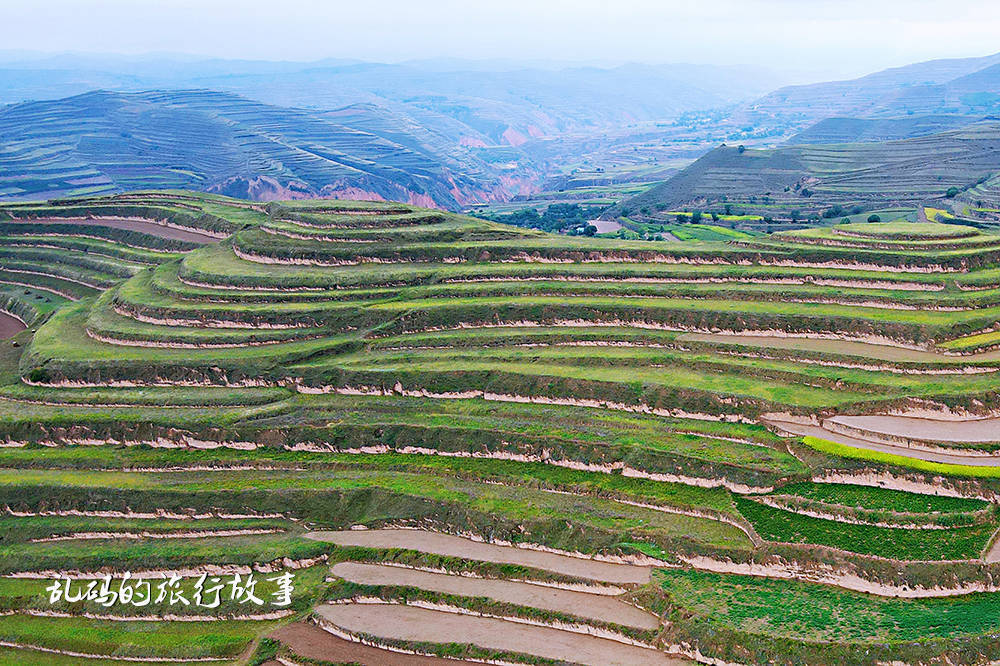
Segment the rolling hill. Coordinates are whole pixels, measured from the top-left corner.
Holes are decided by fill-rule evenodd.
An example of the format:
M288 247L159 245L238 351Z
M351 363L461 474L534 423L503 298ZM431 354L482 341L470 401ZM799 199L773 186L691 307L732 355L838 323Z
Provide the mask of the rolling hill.
M770 149L744 149L732 146L722 146L708 153L670 179L625 202L622 206L633 210L646 207L674 208L687 205L702 206L726 201L732 204L752 204L771 210L817 210L833 204L859 204L867 206L910 204L943 198L950 187L965 188L1000 170L1000 121L986 120L959 129L898 141L786 146Z
M513 146L535 137L599 128L616 128L624 124L671 119L685 112L728 105L755 98L787 80L783 76L756 68L682 64L651 65L629 64L616 67L587 67L553 63L547 65L440 59L392 64L336 60L309 62L275 62L193 58L189 56L106 56L80 55L0 59L0 103L57 99L99 89L122 91L208 89L231 93L276 106L331 110L356 104L374 104L434 126L446 120L463 126L467 141Z
M435 127L379 107L358 105L327 113L271 106L226 93L197 90L132 93L94 92L59 100L16 104L0 109L0 198L13 199L108 193L153 187L200 189L251 199L341 197L396 200L454 209L467 202L506 198L531 182L534 174L521 155L516 173L509 162L493 164L479 157L476 149L455 142L455 130Z

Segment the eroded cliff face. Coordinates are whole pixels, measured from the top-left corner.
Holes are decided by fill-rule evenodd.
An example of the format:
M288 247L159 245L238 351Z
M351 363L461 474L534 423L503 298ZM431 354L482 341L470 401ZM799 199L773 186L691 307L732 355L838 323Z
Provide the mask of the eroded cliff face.
M256 201L323 198L370 201L395 201L423 207L450 210L456 210L470 204L509 200L516 195L530 194L539 191L542 180L539 173L519 170L516 174L504 175L489 183L477 184L449 175L438 183L431 183L427 190L421 191L405 184L364 178L357 181L345 180L326 184L318 188L298 180L283 181L271 176L243 176L233 177L207 187L209 192Z

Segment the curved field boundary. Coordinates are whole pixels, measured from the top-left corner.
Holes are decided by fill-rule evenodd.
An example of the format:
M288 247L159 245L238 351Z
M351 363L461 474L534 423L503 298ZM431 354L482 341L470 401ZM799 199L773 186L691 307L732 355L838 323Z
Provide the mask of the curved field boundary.
M803 516L838 522L853 525L864 525L895 529L924 530L944 530L953 529L954 526L938 524L931 522L903 522L897 523L875 520L866 520L845 515L836 511L835 507L821 506L817 503L812 504L795 502L796 496L787 496L778 495L774 496L755 497L754 500L769 507Z
M102 286L77 279L55 274L39 271L19 269L4 267L4 272L32 275L70 282L99 291L103 291L108 286ZM32 284L32 288L36 288Z
M626 645L606 639L547 627L526 625L495 618L472 616L392 604L337 604L319 607L315 612L322 619L321 626L340 629L342 637L355 639L356 634L372 635L389 640L438 643L470 643L486 649L525 654L568 662L596 666L625 662L637 666L677 666L690 663L651 648Z
M556 398L544 396L533 396L501 394L476 389L463 392L430 392L425 389L404 389L399 382L390 389L370 386L308 386L298 383L295 387L298 392L306 394L318 394L335 393L343 395L395 395L439 399L462 399L479 398L489 401L561 405L594 408L599 408L677 418L686 418L698 420L755 423L756 421L740 415L697 413L686 412L679 409L665 409L655 408L643 403L632 405L612 401L584 399Z
M21 317L4 310L0 310L0 339L4 339L12 337L21 331L26 329L27 325Z
M207 342L201 343L173 342L138 338L132 339L118 338L98 333L86 326L84 330L88 337L102 343L118 346L150 348L191 349L222 349L263 346L281 344L295 341L316 339L323 336L317 335L291 339L257 340L250 340L228 343L211 343Z
M910 442L930 444L934 442L962 444L1000 444L1000 418L992 418L946 421L912 417L904 415L839 415L825 419L824 424L828 429L835 424L857 432L885 438L902 443Z
M980 230L973 228L956 226L952 225L951 228L932 230L926 227L924 233L919 233L919 224L911 223L913 230L901 230L897 233L879 229L877 225L870 229L864 229L856 227L849 229L830 227L833 234L854 238L894 241L899 242L952 240L969 238L982 235Z
M90 256L101 258L109 261L120 262L145 266L152 266L157 265L155 261L137 258L133 256L122 256L88 249L84 251ZM47 243L11 241L6 243L8 247L21 247L33 249L55 250L65 252L82 251L78 248ZM44 234L44 237L55 239L65 238L70 240L75 239L98 240L108 242L114 242L121 246L141 250L151 251L150 248L128 245L122 242L82 235L68 235ZM40 236L26 235L18 238L32 239ZM164 260L171 258L167 256Z
M934 449L910 447L905 445L874 441L834 431L819 425L806 424L772 419L768 419L764 421L778 430L793 436L812 437L859 449L874 451L933 463L990 468L1000 467L1000 456L960 450L945 449L940 447Z
M295 622L279 628L267 636L283 644L292 653L286 660L265 662L264 666L293 666L300 663L297 658L309 659L321 662L375 664L383 666L459 666L463 664L483 663L454 658L427 656L386 649L339 637L315 624L309 624L305 622Z
M149 219L134 217L110 217L97 216L89 218L34 218L16 220L16 224L49 224L91 226L100 226L127 231L133 231L169 240L176 240L204 244L213 243L228 237L228 235Z
M341 605L352 606L364 605L377 607L390 606L426 609L432 611L462 616L481 618L489 618L509 622L513 624L549 628L569 633L595 637L631 646L654 649L653 645L641 641L614 630L586 622L572 622L550 619L541 619L514 613L509 615L493 613L487 610L474 610L461 605L438 601L428 601L420 599L403 599L361 596L329 602L329 606Z
M39 291L43 291L64 298L71 301L75 301L79 300L79 297L50 287L37 285L27 282L23 282L11 280L0 279L0 284L3 284L20 287L24 287Z
M39 543L84 540L135 539L196 539L285 533L285 530L273 528L266 528L257 529L249 528L244 529L194 531L182 532L152 532L148 531L136 532L80 532L63 535L32 539L29 543Z
M931 292L944 291L944 285L927 283L885 280L881 281L822 278L815 278L810 276L765 278L716 276L706 277L592 277L581 275L554 275L463 278L450 278L442 280L443 283L452 284L559 282L605 283L666 284L697 285L721 284L803 286L812 285L865 289Z
M594 576L593 565L608 565L607 561L588 559L580 554L534 550L530 548L492 544L456 536L421 530L395 529L378 529L311 533L304 536L341 545L380 548L403 548L445 556L499 563L516 564L586 579L633 584L644 584L641 579L651 575L651 567L632 564L611 564L627 571L625 582L621 580L621 569L614 570L619 580L612 581ZM688 566L705 571L787 579L826 584L881 596L913 598L958 596L971 593L1000 591L1000 584L980 581L957 583L953 586L922 587L898 583L880 583L845 569L822 563L805 564L778 558L774 563L745 562L719 559L715 557L677 553L677 557ZM645 557L645 563L657 567L678 566ZM863 558L888 562L897 562L880 558ZM845 552L834 549L824 549L832 553ZM548 555L545 559L535 559L539 555ZM623 562L628 558L615 558Z
M352 562L341 562L330 568L333 575L358 584L414 587L439 593L471 597L487 597L496 601L563 613L589 619L642 629L658 629L661 623L656 616L612 597L506 580L472 578L455 574L434 573L398 567Z
M126 248L137 250L154 251L170 254L185 252L185 250L160 250L150 247L127 242L122 240L111 239L85 233L38 231L16 236L17 240L9 242L9 246L19 246L67 251L75 249L75 248L44 243L44 239L53 239L49 242L61 239L80 239L110 243ZM88 254L114 260L123 260L148 266L155 265L156 262L129 257L123 257L103 252L88 250ZM39 242L34 242L37 238Z
M44 647L35 645L23 644L0 640L0 647L22 650L28 650L85 659L115 661L130 663L182 663L205 662L221 662L232 661L227 657L188 657L184 658L158 657L133 657L114 655L106 655L77 652Z
M195 565L185 568L132 571L133 576L144 578L198 577L203 574L214 576L223 576L236 574L245 575L252 573L272 573L283 570L307 568L327 561L329 556L325 554L318 557L294 561L282 558L267 563L215 565L209 564ZM3 574L2 578L15 579L48 579L60 577L70 577L82 580L99 580L105 578L109 572L108 567L98 571L65 570L61 571L44 570L40 571L23 571Z
M118 622L214 622L237 621L266 621L284 618L292 615L296 612L290 609L278 610L266 613L239 615L178 615L174 614L156 615L137 615L133 616L104 614L98 614L89 612L75 613L29 609L17 612L36 617L64 618L79 617L96 620Z
M707 556L678 555L679 559L689 566L699 570L725 574L733 574L792 580L830 585L844 589L887 597L912 598L935 598L959 596L968 594L1000 592L1000 585L978 581L959 583L952 587L925 587L902 584L879 583L850 572L825 565L804 566L790 562L781 561L771 564L722 560Z
M745 328L740 330L730 329L720 330L678 325L654 321L615 319L602 320L554 318L549 320L492 321L464 322L457 326L410 328L401 333L410 334L508 328L551 328L555 327L630 328L681 333L692 336L705 336L705 342L745 339L788 340L806 340L862 344L872 347L882 347L916 351L932 354L939 360L943 358L924 346L900 341L888 337L869 335L841 335L834 333L792 333L778 329ZM976 357L963 355L960 359L955 356L955 362L965 362ZM380 337L390 337L399 333L387 333L383 336L371 335L367 339L376 340ZM1000 359L999 350L996 358Z
M489 543L447 534L411 529L386 529L368 530L357 530L312 532L304 535L308 538L344 546L357 546L377 548L402 548L433 554L503 564L513 564L570 576L620 585L644 585L650 581L651 567L632 564L626 564L623 557L619 562L597 560L582 554L570 554L507 544Z

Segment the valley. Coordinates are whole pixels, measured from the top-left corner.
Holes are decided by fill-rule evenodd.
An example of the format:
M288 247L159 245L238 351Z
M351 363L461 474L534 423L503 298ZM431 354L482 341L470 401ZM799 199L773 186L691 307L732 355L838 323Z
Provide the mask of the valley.
M705 3L359 3L53 3L43 15L25 4L5 8L0 67L0 665L217 664L224 666L665 665L757 666L981 666L1000 662L1000 217L1000 54L987 55L1000 10L957 3Z

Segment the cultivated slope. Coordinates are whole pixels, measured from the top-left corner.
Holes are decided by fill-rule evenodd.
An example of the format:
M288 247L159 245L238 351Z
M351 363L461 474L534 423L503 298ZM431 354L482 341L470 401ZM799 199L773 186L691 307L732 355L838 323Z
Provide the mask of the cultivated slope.
M376 107L355 107L330 114L265 105L230 94L202 91L132 93L95 92L55 101L22 103L0 109L0 200L117 192L153 187L198 189L258 200L322 196L399 200L452 209L466 202L504 198L518 189L517 178L531 181L531 171L522 167L515 178L481 160L451 136L428 129L413 120Z
M266 659L395 662L381 647L473 660L536 663L542 658L596 663L767 662L864 664L879 661L976 663L999 657L997 503L1000 312L1000 237L968 226L902 223L842 225L731 242L668 243L553 236L401 204L325 201L256 204L192 193L150 192L85 200L3 206L5 240L32 272L9 266L8 312L50 293L27 329L0 343L0 608L0 635L8 661L33 664L45 650L136 660ZM96 601L48 602L47 577L62 570L93 576L125 572L178 576L189 594L200 576L294 573L295 591L287 608L226 602L217 609L159 603L110 611ZM268 601L275 583L263 580L256 591ZM914 433L916 418L934 425Z
M868 207L908 204L943 198L950 187L965 188L1000 170L1000 122L982 121L960 129L899 141L786 146L770 149L742 149L731 146L722 146L710 152L669 180L625 202L624 206L632 209L660 204L670 209L684 205L719 206L721 202L766 204L765 209L815 211L834 204L861 204Z

